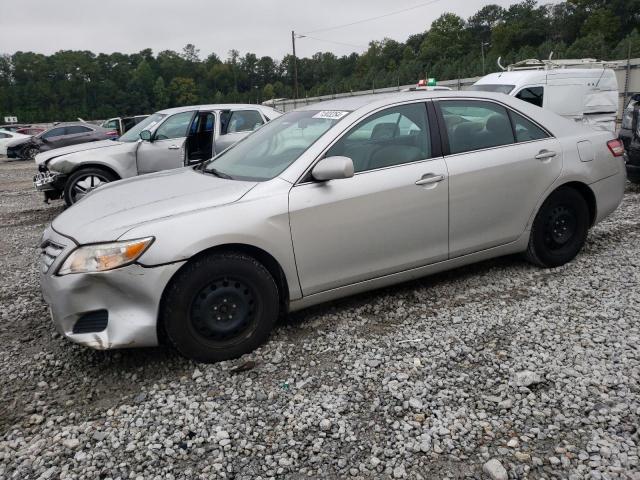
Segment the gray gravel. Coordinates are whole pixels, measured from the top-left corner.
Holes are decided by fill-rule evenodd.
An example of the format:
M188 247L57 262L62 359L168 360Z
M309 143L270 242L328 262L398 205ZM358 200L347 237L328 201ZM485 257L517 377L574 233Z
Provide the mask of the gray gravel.
M63 209L59 203L46 206L31 189L32 164L0 162L0 365L0 479L112 478L133 479L225 478L248 479L322 477L327 478L497 478L640 479L638 422L640 418L640 188L630 185L620 210L590 233L586 250L572 263L556 270L537 269L514 257L499 259L297 313L277 328L268 344L239 360L200 366L181 358L168 348L97 352L73 345L56 335L38 290L35 260L38 240L44 225Z

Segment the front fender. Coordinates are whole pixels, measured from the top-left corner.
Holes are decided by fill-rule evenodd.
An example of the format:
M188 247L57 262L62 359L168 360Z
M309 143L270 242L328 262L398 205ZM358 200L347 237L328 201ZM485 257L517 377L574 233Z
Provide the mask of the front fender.
M69 175L74 171L85 166L102 166L114 172L121 178L127 178L137 175L136 160L136 144L126 144L127 148L123 148L97 149L77 152L64 155L56 156L45 162L45 164L50 171Z

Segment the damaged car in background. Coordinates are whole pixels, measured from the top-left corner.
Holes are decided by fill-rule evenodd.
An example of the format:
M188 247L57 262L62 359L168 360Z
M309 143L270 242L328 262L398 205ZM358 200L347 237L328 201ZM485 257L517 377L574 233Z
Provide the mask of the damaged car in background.
M63 198L67 205L72 205L98 186L121 179L163 170L198 164L213 157L272 119L282 115L278 110L259 105L230 104L226 105L207 105L173 108L157 112L145 118L116 140L64 148L38 155L36 161L38 172L34 179L35 188L45 194L45 200Z
M42 237L40 266L42 290L58 332L74 342L98 349L151 346L166 339L187 357L207 362L231 359L251 351L266 341L279 314L502 255L521 253L533 264L549 268L569 263L582 249L590 228L613 212L622 200L626 181L622 143L610 132L593 130L508 95L480 92L417 91L344 98L305 107L279 117L206 163L119 181L97 189L56 218Z
M85 144L116 138L117 134L114 130L108 130L93 124L82 122L68 122L66 123L59 123L31 137L25 139L17 140L7 146L7 154L8 158L13 159L32 160L38 153L47 152L72 145Z

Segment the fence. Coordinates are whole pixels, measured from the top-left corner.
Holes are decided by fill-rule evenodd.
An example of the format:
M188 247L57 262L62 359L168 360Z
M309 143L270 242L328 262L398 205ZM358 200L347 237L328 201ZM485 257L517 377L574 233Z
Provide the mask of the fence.
M618 82L620 97L618 116L619 120L623 109L629 94L640 93L640 58L629 60L628 65L626 60L619 61L620 65L614 68ZM415 83L410 85L402 85L391 87L327 95L294 100L292 99L277 100L273 101L273 107L283 112L291 111L299 107L324 101L352 96L387 93L399 91L415 86ZM440 81L437 85L449 87L455 90L465 90L482 77L474 77L460 79Z

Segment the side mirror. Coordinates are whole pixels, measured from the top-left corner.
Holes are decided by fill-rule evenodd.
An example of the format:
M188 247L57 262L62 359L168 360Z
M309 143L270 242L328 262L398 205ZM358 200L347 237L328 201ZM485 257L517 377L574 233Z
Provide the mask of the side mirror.
M150 131L148 130L143 130L139 135L142 140L145 141L151 141L152 135Z
M353 161L349 157L339 156L333 156L331 157L327 157L319 161L312 170L312 175L315 180L324 181L342 179L353 177L354 171Z

